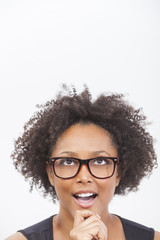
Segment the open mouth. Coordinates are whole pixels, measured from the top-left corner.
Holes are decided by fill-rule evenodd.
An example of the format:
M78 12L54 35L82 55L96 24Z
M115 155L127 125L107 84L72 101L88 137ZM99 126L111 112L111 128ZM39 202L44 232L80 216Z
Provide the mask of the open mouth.
M98 195L99 194L91 193L80 193L78 194L73 194L73 196L75 200L76 204L77 204L81 207L84 208L88 208L92 206L95 202L95 200Z
M75 194L73 195L77 200L81 200L86 201L93 199L97 196L97 194L91 193L83 193L79 194Z

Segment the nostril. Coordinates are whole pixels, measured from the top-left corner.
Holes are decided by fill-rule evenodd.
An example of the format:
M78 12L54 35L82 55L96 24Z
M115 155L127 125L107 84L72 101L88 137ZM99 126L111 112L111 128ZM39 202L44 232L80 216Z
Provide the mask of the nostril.
M79 176L78 179L78 181L82 181L91 182L91 178L86 176Z
M82 183L91 183L92 181L92 177L90 173L88 174L90 175L81 174L77 176L77 182Z

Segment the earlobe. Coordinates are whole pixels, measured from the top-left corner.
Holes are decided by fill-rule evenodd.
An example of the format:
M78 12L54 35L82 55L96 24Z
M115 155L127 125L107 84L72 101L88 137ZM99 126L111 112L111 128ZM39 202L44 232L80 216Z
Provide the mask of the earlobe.
M116 182L116 186L117 188L119 184L121 179L120 176L119 177L117 173Z
M53 172L51 167L47 162L46 170L50 184L53 186L54 186L54 181Z
M116 181L116 187L118 187L118 184L119 186L120 181L118 178Z

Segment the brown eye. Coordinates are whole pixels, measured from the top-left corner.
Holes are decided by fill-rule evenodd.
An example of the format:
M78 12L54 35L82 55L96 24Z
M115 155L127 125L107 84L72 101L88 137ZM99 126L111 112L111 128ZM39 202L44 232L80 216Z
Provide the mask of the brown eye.
M111 160L106 158L97 158L96 160L95 158L93 164L98 165L109 165L111 162Z
M74 159L68 158L63 158L58 160L58 165L61 166L72 166L76 164L76 161Z

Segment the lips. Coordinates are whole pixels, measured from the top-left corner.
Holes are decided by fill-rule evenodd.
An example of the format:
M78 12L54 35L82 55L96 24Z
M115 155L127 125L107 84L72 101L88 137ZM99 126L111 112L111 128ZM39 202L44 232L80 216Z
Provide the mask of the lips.
M74 199L76 203L77 204L81 207L84 208L88 208L90 207L95 203L96 199L96 198L98 195L97 193L88 191L81 191L79 192L78 192L74 194L73 195Z

